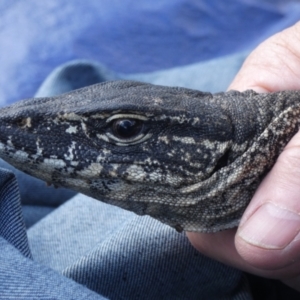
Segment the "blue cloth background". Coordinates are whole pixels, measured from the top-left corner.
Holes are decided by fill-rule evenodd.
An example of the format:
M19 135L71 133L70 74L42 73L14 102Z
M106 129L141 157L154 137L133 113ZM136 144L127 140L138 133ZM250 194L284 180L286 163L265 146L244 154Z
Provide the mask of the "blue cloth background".
M0 106L34 95L48 95L66 91L86 83L92 83L103 80L123 78L141 80L159 84L178 85L212 91L224 90L233 78L248 52L264 39L294 23L300 19L300 2L290 0L233 0L229 1L207 0L140 0L91 0L79 1L46 0L8 1L0 0L0 87ZM64 204L75 193L65 190L48 189L43 183L16 172L23 204L22 214L15 181L11 174L0 170L0 283L0 300L14 296L19 299L39 299L48 295L52 299L100 299L100 294L114 299L157 298L173 299L177 296L190 299L252 299L243 273L206 258L192 249L185 236L148 217L143 218L79 195ZM274 289L268 286L267 293L269 299L275 299ZM49 73L57 67L56 71L40 86ZM25 232L23 214L29 228ZM1 167L10 168L5 162L0 162ZM73 281L86 285L89 291ZM70 63L74 58L80 61Z
M267 37L276 32L292 24L300 18L300 2L293 0L232 0L228 1L210 0L142 0L138 1L132 0L75 0L71 1L61 0L28 0L24 1L14 0L7 1L1 0L0 5L1 16L0 21L0 104L6 104L23 98L32 97L41 83L54 68L73 59L88 59L100 62L114 72L129 74L149 72L191 64L242 51L250 50Z

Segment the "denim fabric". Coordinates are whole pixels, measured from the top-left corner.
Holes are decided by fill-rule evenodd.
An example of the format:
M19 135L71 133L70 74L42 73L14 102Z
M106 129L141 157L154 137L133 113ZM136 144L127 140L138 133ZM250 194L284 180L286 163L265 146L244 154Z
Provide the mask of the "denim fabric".
M21 253L26 257L31 258L31 255L27 240L25 225L22 214L19 192L16 180L14 174L7 170L0 168L0 236L7 240L10 243Z
M232 0L228 1L212 0L157 0L153 3L148 0L71 0L28 0L24 1L16 0L3 1L0 4L1 17L0 22L0 47L1 51L0 62L0 106L8 104L23 98L32 97L45 78L54 68L72 60L84 58L101 62L110 69L120 73L132 74L150 72L193 64L244 51L249 51L269 36L297 22L300 15L300 3L296 0Z
M170 86L177 86L215 93L216 92L226 91L229 85L242 65L247 55L246 52L236 54L210 60L181 67L178 67L166 70L149 73L126 75L118 75L125 79L129 79L153 83L154 84Z
M109 70L104 66L94 61L82 60L75 60L67 63L57 68L48 76L35 95L37 97L52 96L61 94L77 88L84 87L88 81L91 84L113 80L133 80L147 82L154 84L170 86L177 86L211 92L216 92L225 91L242 65L247 56L247 52L243 52L203 62L156 72L146 73L140 73L128 75L127 74L115 73Z
M62 300L70 299L75 300L82 299L99 300L106 299L98 294L61 275L47 267L39 264L24 256L4 238L0 237L0 247L1 251L0 258L0 299L7 300L35 300L40 299L55 300L53 299Z
M0 299L8 300L9 299L29 299L27 300L37 299L106 299L56 272L48 267L39 264L32 260L32 256L29 247L25 226L22 215L18 188L16 179L10 171L0 169Z
M45 182L27 175L0 159L0 168L11 170L15 174L19 187L22 205L22 209L26 226L28 228L49 213L58 206L66 201L76 194L74 191L69 190L61 188L57 189L52 186L48 187Z
M173 229L147 216L143 217L79 194L28 230L28 235L34 260L42 264L47 265L68 277L111 299L234 299L236 288L242 280L242 274L235 270L201 255L190 245L184 233L180 234Z
M34 97L43 97L59 95L60 94L89 85L106 81L115 80L119 79L121 76L118 75L97 62L85 60L76 60L74 61L68 62L56 68L45 80L36 93Z
M0 168L8 169L12 171L15 175L17 180L20 192L21 197L21 201L23 205L32 205L30 206L38 205L42 205L46 207L56 207L58 206L76 194L75 192L70 190L61 188L57 189L52 186L48 186L44 181L37 179L23 173L1 159L0 160Z

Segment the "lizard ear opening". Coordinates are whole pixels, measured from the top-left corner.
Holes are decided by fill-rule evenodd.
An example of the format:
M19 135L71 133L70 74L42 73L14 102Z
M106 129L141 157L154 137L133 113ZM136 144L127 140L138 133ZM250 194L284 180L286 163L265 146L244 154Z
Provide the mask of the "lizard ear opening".
M229 157L229 155L230 149L227 149L227 150L219 159L213 171L213 173L217 172L218 171L222 168L228 165Z

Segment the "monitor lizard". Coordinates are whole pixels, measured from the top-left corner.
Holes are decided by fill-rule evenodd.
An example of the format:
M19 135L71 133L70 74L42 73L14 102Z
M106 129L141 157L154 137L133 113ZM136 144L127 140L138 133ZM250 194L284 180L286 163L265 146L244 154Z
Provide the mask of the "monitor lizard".
M296 91L287 91L265 94L259 94L250 90L244 92L232 91L214 94L176 87L166 87L131 81L114 81L94 85L54 97L26 99L0 110L0 157L16 167L57 187L66 187L141 215L149 215L181 231L214 232L237 226L242 214L262 179L273 165L287 143L298 130L300 121L300 93Z

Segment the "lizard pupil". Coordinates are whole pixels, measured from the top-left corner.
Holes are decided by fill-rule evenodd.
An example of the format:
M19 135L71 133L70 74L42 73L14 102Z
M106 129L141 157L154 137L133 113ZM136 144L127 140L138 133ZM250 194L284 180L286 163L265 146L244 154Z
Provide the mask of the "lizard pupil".
M141 120L135 119L117 119L113 124L113 132L118 138L127 139L132 138L138 135L141 131L143 126L143 122Z

